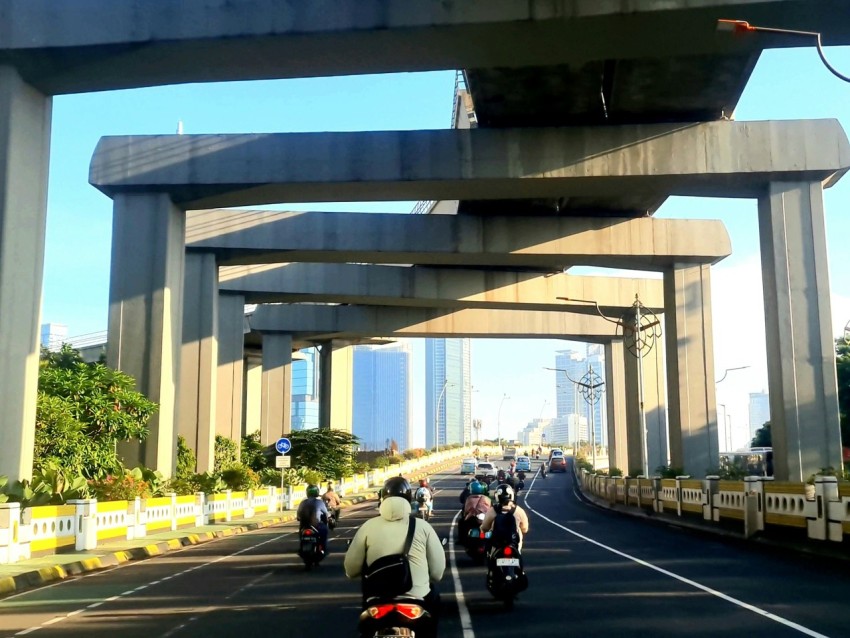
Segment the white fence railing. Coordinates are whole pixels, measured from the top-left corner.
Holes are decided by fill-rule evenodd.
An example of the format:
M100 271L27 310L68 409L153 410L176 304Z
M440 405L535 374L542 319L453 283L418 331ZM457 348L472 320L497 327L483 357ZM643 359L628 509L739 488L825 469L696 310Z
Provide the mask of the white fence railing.
M813 485L789 482L780 482L761 477L748 477L742 481L732 481L709 478L702 480L679 477L675 479L616 477L594 474L583 469L577 476L582 490L602 498L612 504L644 508L684 517L695 516L709 523L738 525L745 536L750 537L765 530L784 528L799 528L809 539L839 542L850 536L850 484L829 476L816 476Z
M92 499L69 501L66 505L33 507L22 510L19 503L0 503L0 564L14 563L35 556L67 551L93 550L101 543L113 540L141 538L154 533L248 518L261 514L295 509L306 496L306 484L286 488L268 487L242 492L226 491L218 494L170 495L155 498L102 502ZM336 481L336 491L342 498L381 486L388 477L401 474L410 475L471 455L471 448L450 450L393 465L384 470L377 470Z

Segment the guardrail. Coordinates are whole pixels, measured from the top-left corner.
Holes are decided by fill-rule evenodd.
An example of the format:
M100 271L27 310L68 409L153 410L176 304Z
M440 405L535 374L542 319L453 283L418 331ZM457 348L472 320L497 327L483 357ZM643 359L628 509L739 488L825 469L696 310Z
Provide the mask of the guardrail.
M611 477L591 473L583 469L576 476L583 491L604 499L610 505L619 505L674 515L683 518L691 517L705 523L737 528L748 538L764 531L798 529L809 539L822 541L843 542L850 534L850 484L829 476L816 476L813 485L800 483L774 481L764 477L748 477L741 481L728 481L714 477L698 480L683 476L672 479L637 477Z
M295 509L306 496L306 484L284 488L270 487L242 492L230 491L214 494L199 493L182 496L171 494L154 498L101 502L95 499L73 500L64 505L31 507L22 510L19 503L0 503L0 564L10 564L36 556L66 551L94 550L98 544L112 540L141 538L153 533L253 517L257 514ZM472 448L461 448L438 453L335 481L335 491L343 497L381 486L388 477L399 475L416 475L428 468L470 456ZM481 450L492 454L490 448Z

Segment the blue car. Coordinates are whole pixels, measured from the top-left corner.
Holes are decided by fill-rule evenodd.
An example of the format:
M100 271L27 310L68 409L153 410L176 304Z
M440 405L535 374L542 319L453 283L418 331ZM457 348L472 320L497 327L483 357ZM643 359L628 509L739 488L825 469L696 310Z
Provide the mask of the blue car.
M531 472L531 462L529 456L519 456L516 460L516 471Z

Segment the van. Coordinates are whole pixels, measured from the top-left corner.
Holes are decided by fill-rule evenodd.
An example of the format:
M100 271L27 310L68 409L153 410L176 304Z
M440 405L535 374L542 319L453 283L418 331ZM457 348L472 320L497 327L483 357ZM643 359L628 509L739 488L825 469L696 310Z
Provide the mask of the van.
M515 460L517 453L516 447L505 447L503 455L503 460Z
M470 474L475 474L476 470L477 463L474 458L471 458L462 460L460 472L461 475Z

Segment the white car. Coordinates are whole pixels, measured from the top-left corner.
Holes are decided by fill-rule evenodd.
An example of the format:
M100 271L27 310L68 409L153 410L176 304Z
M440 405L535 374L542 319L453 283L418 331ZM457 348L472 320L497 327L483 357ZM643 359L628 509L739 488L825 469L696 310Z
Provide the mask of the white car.
M492 462L479 462L475 472L476 478L487 480L489 482L496 478L497 471Z

